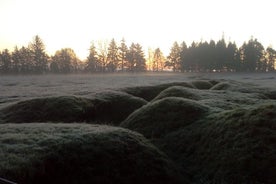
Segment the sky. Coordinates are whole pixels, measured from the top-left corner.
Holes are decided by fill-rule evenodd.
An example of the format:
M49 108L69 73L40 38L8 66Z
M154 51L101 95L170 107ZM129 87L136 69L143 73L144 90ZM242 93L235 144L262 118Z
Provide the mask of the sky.
M97 45L98 41L109 42L113 37L118 44L123 37L129 46L132 42L141 44L145 52L150 48L155 49L159 47L166 56L175 40L180 43L184 41L189 45L194 41L198 42L202 40L207 41L213 40L217 41L224 35L225 41L235 41L239 47L244 41L248 41L252 36L262 43L264 47L271 46L276 49L276 28L275 23L276 13L274 0L174 0L0 0L0 50L7 48L11 50L16 46L27 46L32 40L35 35L39 35L43 41L49 54L53 54L62 48L72 48L81 59L85 59L88 54L88 49L93 41Z

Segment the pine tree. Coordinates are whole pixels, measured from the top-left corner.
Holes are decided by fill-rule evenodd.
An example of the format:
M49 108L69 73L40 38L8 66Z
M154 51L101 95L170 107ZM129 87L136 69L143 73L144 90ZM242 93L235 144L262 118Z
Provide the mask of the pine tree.
M97 53L96 48L93 42L92 45L90 47L89 52L89 56L87 58L86 66L85 70L91 72L97 72L99 67L98 65L99 65Z
M33 56L34 61L35 65L35 72L40 73L46 72L47 71L48 57L45 51L45 46L41 38L37 35L36 35L33 40L30 44L29 46L32 54Z
M168 61L166 62L166 66L168 66L172 67L172 69L175 73L175 71L179 71L181 67L180 63L180 59L181 49L177 42L174 42L172 47L171 48L169 56L167 57Z
M121 41L121 44L118 51L118 59L120 63L119 64L120 69L121 67L121 71L124 71L126 69L127 63L127 58L128 48L125 42L124 37Z
M117 69L118 65L118 48L116 43L114 39L112 39L110 43L108 48L107 61L108 62L107 65L108 71L114 72Z
M5 73L6 74L11 72L12 68L12 59L11 54L10 54L8 49L6 49L1 53L0 51L0 71L1 73Z

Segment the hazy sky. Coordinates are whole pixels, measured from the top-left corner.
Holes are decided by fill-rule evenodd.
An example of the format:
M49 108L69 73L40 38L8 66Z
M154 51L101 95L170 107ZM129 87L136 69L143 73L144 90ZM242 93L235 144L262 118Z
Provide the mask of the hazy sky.
M270 45L276 48L276 28L275 24L276 20L275 0L174 0L0 0L0 50L6 48L13 49L15 45L21 46L23 45L27 46L35 35L39 35L43 40L46 46L47 51L52 54L57 50L68 47L73 48L79 57L84 58L88 55L88 49L92 41L115 39L118 44L123 36L129 45L132 42L137 42L141 44L146 52L149 47L155 48L159 47L166 55L175 40L179 42L185 41L189 46L192 41L208 40L213 39L216 41L224 34L226 40L236 41L239 47L245 41L249 40L251 36L255 37L266 47Z

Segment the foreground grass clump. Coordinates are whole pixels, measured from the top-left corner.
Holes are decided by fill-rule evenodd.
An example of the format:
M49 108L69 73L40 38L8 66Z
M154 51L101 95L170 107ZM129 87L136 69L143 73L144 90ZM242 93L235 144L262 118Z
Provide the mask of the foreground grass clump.
M1 118L3 122L21 123L34 122L49 122L47 121L56 122L103 122L113 124L117 124L121 121L125 119L128 115L138 108L146 104L147 102L140 98L132 96L123 92L109 91L98 94L90 98L84 98L72 96L65 96L44 98L34 99L23 101L0 110Z
M22 123L23 122L43 122L52 121L65 122L84 121L83 117L86 112L86 110L92 108L93 105L88 99L80 98L73 96L62 96L58 97L54 97L33 99L20 102L0 110L1 115L2 113L2 118L4 122Z
M121 90L134 96L136 96L142 98L148 101L150 101L156 97L160 92L168 88L168 87L175 86L183 86L189 88L195 88L193 85L187 82L177 82L173 83L169 83L152 86L146 86L132 87L123 89Z
M30 123L28 124L4 124L0 125L0 143L1 147L0 158L0 173L2 177L21 184L32 183L36 183L47 184L51 183L56 184L62 183L73 184L77 183L82 184L95 183L108 184L151 183L186 183L174 165L168 158L140 134L125 129L99 125L75 124L58 124Z
M276 169L275 165L276 161L276 103L267 103L248 108L239 108L210 115L193 124L168 135L155 144L164 151L177 163L181 164L182 168L191 173L194 177L194 183L223 183L227 184L242 183L253 183L262 184L260 183L273 184L276 180Z
M175 131L188 125L203 117L209 110L209 108L195 101L187 99L175 97L168 97L154 102L144 106L137 110L129 116L126 120L121 123L121 126L141 133L148 138L158 138L164 136L170 132Z

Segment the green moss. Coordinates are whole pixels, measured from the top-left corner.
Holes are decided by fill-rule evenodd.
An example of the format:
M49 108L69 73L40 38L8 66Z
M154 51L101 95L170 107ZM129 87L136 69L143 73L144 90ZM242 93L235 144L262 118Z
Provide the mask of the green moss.
M170 132L175 131L188 125L203 117L209 110L209 108L194 101L182 98L174 97L168 97L154 102L147 105L137 110L129 116L126 120L121 123L121 126L129 129L137 131L141 133L148 138L156 138L164 136Z
M39 183L43 184L54 183L66 183L70 184L81 183L104 183L108 184L149 183L186 183L187 181L180 173L166 155L160 151L141 135L124 129L106 126L81 124L43 124L30 123L28 124L4 124L0 125L0 143L1 147L0 158L0 172L2 177L21 184L30 183Z
M169 87L174 86L183 86L189 88L193 88L195 87L191 84L186 82L177 82L173 83L170 83L158 85L152 86L146 86L132 87L123 89L121 90L134 96L136 96L142 98L148 101L150 101L156 97L159 93Z
M276 103L269 103L249 108L238 108L233 110L209 115L209 116L180 130L167 135L164 139L159 140L156 144L161 149L167 153L176 163L180 163L185 170L191 173L194 177L194 182L199 183L203 181L211 183L264 183L271 184L276 181L275 172L276 150L275 152L276 142Z

